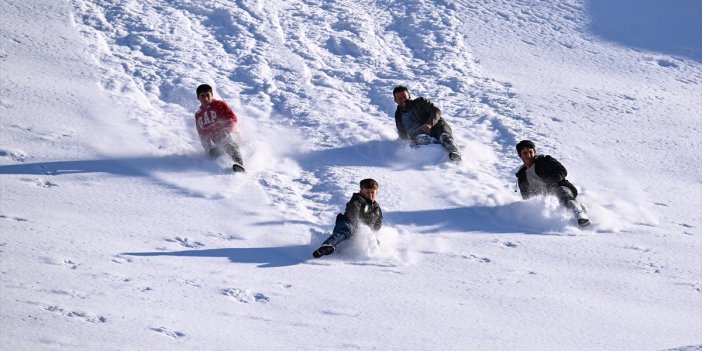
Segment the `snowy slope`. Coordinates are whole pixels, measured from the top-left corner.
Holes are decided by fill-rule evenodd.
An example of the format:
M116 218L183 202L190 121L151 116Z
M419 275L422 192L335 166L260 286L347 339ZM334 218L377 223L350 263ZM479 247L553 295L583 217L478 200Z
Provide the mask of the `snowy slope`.
M655 1L313 1L27 1L2 2L0 33L0 119L0 349L215 350L514 350L702 350L702 146L702 5L695 0ZM595 225L580 231L550 198L522 201L514 191L515 142L529 137L539 150L563 161ZM197 141L192 115L198 106L194 88L207 82L239 115L247 174L235 175L206 158ZM413 150L395 140L393 86L407 84L414 96L426 96L442 108L463 153L463 163L453 165L437 144ZM310 254L331 231L335 216L365 177L377 178L386 224L376 237L366 230L336 254L315 261Z

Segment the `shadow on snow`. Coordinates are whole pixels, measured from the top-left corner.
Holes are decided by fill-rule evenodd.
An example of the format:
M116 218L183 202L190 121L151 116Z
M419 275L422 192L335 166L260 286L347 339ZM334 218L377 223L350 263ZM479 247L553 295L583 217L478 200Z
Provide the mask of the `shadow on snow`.
M34 163L25 163L10 165L4 165L0 166L0 174L56 175L91 173L106 173L125 176L144 176L148 175L152 172L161 170L170 171L182 171L188 169L202 169L205 158L200 156L180 155L171 155L167 156L158 156L123 158L67 161L42 162Z
M587 6L592 20L590 28L593 33L607 40L634 48L656 51L667 55L688 57L698 62L702 62L702 1L696 0L671 0L667 1L653 0L620 0L602 1L590 0Z
M421 167L439 164L448 160L447 151L439 144L434 144L422 146L417 149L410 148L408 143L398 140L374 140L357 144L329 149L312 151L298 156L297 160L301 166L307 169L314 169L322 167L368 167L389 168L397 170L410 169L421 169Z
M249 263L258 264L258 267L263 268L282 267L296 265L303 262L310 257L311 253L309 245L291 245L293 246L269 247L245 248L230 248L212 249L192 250L169 252L148 252L122 253L124 255L150 257L157 256L196 257L226 258L235 263Z
M376 167L385 167L389 166L394 158L393 156L399 148L405 146L401 142L394 140L376 140L337 148L309 152L300 156L297 158L301 165L307 169L328 166L353 166Z
M434 234L448 231L459 232L497 233L501 234L514 233L537 234L553 234L561 232L567 224L559 210L546 216L541 205L527 202L517 202L499 206L479 206L413 211L406 211L384 212L384 219L395 225L405 225L418 227L417 232L424 234Z

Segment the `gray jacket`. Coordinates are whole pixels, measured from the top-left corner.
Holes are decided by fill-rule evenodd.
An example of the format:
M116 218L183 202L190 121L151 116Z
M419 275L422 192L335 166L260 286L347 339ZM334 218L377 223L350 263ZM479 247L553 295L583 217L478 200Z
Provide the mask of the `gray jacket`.
M422 124L428 124L433 127L439 124L445 123L443 119L441 110L429 100L423 97L419 97L409 101L408 108L418 120ZM411 137L402 122L402 111L398 105L395 114L395 120L398 133L400 138L406 140L411 140Z

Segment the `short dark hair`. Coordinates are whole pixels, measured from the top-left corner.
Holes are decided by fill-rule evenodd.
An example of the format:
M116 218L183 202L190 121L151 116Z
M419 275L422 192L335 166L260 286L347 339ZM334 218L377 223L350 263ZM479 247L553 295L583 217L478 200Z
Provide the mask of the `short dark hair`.
M402 85L397 85L393 90L393 97L394 97L396 93L404 92L407 91L408 93L408 89L407 87Z
M374 190L378 189L379 185L377 181L373 179L369 178L368 178L360 181L360 188L363 189L369 188Z
M516 146L517 153L520 154L523 149L535 149L535 145L532 141L528 140L521 140Z
M206 84L202 84L198 86L196 90L196 94L198 97L201 93L205 93L212 92L212 88L210 85Z

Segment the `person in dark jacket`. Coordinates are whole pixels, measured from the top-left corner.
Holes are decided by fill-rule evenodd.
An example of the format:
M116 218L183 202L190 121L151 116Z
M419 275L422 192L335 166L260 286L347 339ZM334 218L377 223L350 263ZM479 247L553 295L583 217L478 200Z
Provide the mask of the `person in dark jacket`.
M460 152L454 142L451 128L443 118L441 110L429 100L423 97L411 99L408 88L404 86L398 86L393 89L393 94L394 100L397 104L397 108L395 112L395 122L400 139L410 142L414 146L430 144L434 140L438 140L449 153L449 158L454 161L460 161L461 157Z
M572 210L577 219L580 226L588 226L590 222L582 206L576 199L578 192L574 185L566 179L567 171L565 167L554 158L549 155L536 155L535 144L529 140L522 140L516 146L517 152L523 163L516 175L518 182L518 186L523 199L527 199L535 196L544 195L553 195L557 197L561 205Z
M376 201L379 185L377 181L370 179L363 179L360 183L360 192L353 194L350 200L346 205L345 212L337 214L336 223L333 232L329 238L325 240L321 246L313 252L313 257L316 258L333 253L336 249L336 246L343 241L349 239L355 235L360 225L365 225L374 231L378 231L382 226L383 215L380 206Z

